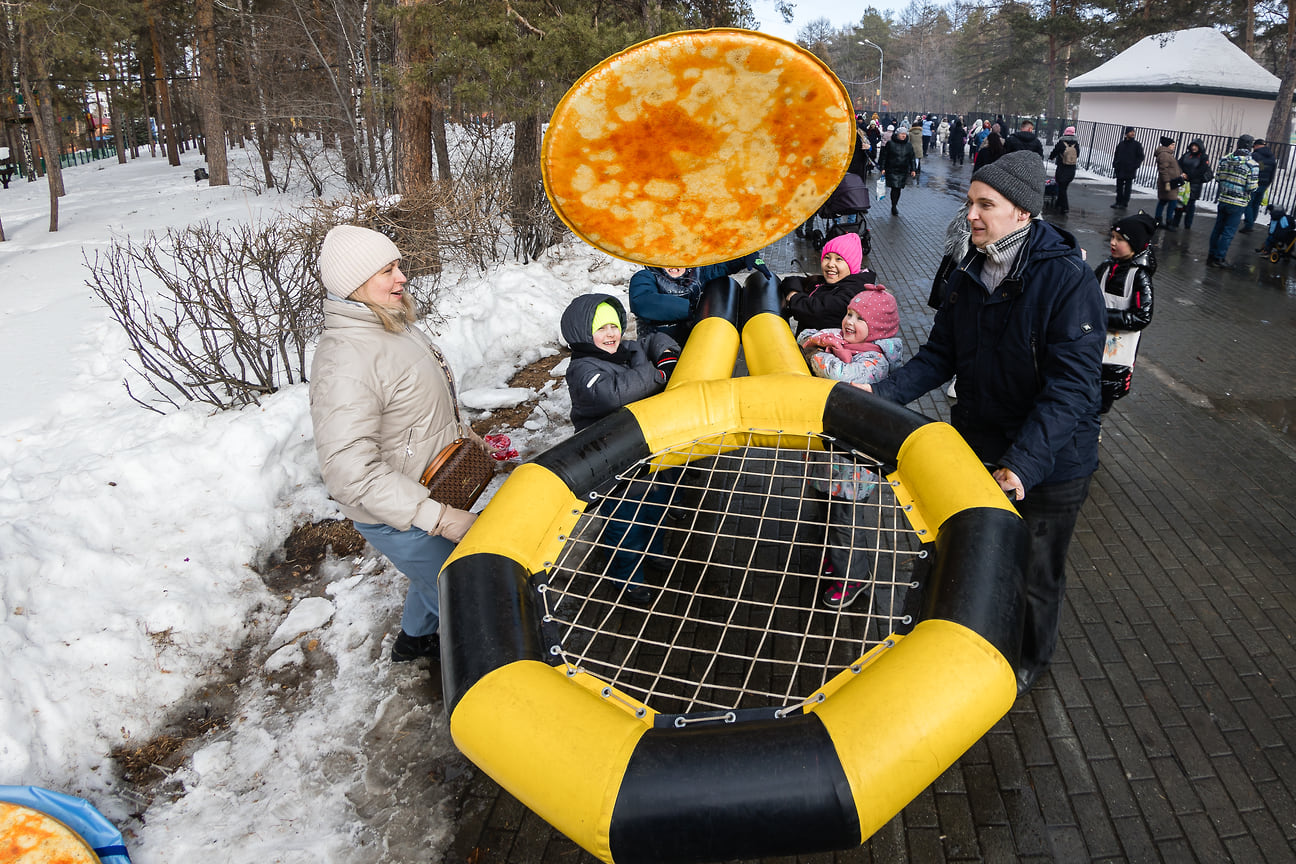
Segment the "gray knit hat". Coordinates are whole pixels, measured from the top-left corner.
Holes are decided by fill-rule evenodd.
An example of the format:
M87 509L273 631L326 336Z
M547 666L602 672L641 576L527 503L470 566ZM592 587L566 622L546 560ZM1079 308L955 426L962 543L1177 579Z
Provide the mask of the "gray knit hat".
M1020 150L1005 154L990 164L976 170L971 181L980 181L990 186L1019 208L1027 212L1033 217L1039 215L1043 207L1044 189L1046 180L1043 162L1039 155L1027 150Z
M371 277L392 262L401 258L400 252L390 239L377 231L354 225L337 225L328 232L321 247L318 265L321 280L328 291L341 298L346 298Z
M1243 149L1250 150L1253 146L1255 138L1252 135L1243 133L1245 134L1240 135L1237 141L1237 149Z

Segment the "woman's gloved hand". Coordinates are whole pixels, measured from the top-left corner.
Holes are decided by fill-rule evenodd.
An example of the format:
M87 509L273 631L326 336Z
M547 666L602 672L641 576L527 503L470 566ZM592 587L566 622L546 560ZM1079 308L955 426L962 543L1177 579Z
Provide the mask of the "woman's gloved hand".
M477 514L447 506L444 506L440 517L434 529L431 533L445 538L455 543L460 542L477 518Z

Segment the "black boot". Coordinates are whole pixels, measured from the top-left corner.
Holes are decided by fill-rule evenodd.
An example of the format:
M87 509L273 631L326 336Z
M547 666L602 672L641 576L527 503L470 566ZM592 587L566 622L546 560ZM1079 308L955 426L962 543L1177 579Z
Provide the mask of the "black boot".
M392 649L391 656L392 662L409 662L422 657L428 657L440 661L440 641L438 633L415 637L408 634L402 629L396 639Z

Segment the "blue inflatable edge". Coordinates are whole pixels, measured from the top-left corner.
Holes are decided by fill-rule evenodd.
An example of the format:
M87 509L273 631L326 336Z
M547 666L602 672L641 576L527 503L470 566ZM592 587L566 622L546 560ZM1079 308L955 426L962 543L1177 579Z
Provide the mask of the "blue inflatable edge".
M121 832L91 804L84 799L33 786L0 786L0 800L34 809L52 816L65 824L87 842L103 864L130 864L130 859Z

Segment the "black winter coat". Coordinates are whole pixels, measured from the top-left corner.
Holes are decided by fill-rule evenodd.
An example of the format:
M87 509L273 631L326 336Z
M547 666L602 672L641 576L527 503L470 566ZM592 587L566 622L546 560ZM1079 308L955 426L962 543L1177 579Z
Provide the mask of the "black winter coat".
M1182 172L1187 175L1188 180L1192 187L1192 197L1197 197L1200 193L1200 187L1214 179L1214 175L1210 158L1205 152L1203 142L1199 139L1195 139L1189 143L1185 152L1178 160ZM1196 156L1193 152L1193 144L1197 146Z
M1067 149L1072 148L1076 149L1076 162L1079 163L1079 146L1078 141L1074 135L1063 135L1055 144L1048 157L1049 160L1057 163L1058 167L1063 167L1062 156Z
M909 179L909 175L917 170L917 158L908 134L903 140L894 135L882 148L878 163L880 170L886 175L886 187L891 188L905 188Z
M624 333L627 313L620 301L607 294L589 294L576 297L562 314L561 333L573 352L566 376L571 402L571 420L577 432L622 407L660 392L664 389L668 377L654 365L664 355L679 356L679 346L664 333L648 333L640 341L623 339L616 354L606 352L594 346L592 325L596 308L601 303L607 302L617 310Z
M1015 263L993 293L987 293L979 278L985 255L973 247L949 278L947 299L937 312L927 341L910 361L873 387L875 394L904 405L958 375L958 398L952 412L952 423L982 460L1014 471L1028 493L1035 487L1092 475L1098 464L1100 366L1104 346L1106 310L1092 271L1083 261L1075 238L1038 219Z
M1133 138L1122 138L1114 150L1113 165L1115 179L1133 179L1139 167L1143 164L1145 156L1142 144Z
M1260 168L1258 181L1260 185L1272 183L1276 172L1277 163L1276 158L1270 149L1265 145L1252 150L1251 158L1259 164Z
M833 284L820 281L816 284L810 284L804 277L790 276L780 281L780 289L783 293L796 292L786 304L784 314L797 320L798 330L809 329L818 330L840 328L851 299L864 290L864 285L877 283L877 276L873 271L866 269L850 275Z
M966 143L967 133L966 127L960 122L951 126L949 137L949 146L951 150L960 149L964 147Z
M1018 150L1026 150L1034 152L1043 157L1043 145L1033 131L1019 130L1006 137L1004 148L1005 153L1014 152Z

